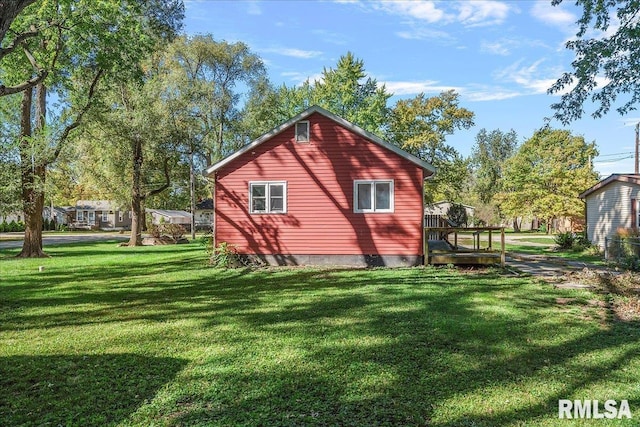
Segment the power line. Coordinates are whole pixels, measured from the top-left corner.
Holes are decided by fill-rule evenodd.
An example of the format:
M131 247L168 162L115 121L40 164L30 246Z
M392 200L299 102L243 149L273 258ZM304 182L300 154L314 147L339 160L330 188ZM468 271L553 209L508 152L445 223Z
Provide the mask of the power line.
M631 151L627 152L615 153L606 154L602 154L597 156L597 158L602 157L609 157L625 155L631 155L635 154Z

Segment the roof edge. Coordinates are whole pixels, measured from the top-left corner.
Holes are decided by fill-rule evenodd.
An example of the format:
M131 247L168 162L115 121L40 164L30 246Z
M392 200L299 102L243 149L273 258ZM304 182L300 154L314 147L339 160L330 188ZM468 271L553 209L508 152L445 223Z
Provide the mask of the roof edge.
M266 133L225 158L212 165L204 171L204 176L209 176L222 167L280 133L297 122L315 113L321 114L357 134L389 150L415 164L424 170L430 172L430 176L436 172L436 168L429 163L382 139L373 133L369 132L350 122L321 107L314 105Z
M631 183L640 185L640 174L612 174L604 179L603 179L588 189L579 194L578 196L580 199L584 199L591 194L596 191L608 185L612 182L617 181Z

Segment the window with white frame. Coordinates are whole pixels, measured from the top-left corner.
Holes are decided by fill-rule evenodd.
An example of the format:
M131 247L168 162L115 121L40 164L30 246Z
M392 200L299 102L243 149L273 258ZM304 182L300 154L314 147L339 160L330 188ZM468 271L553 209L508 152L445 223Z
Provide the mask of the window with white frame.
M108 222L109 220L109 212L107 211L102 211L101 216L101 222Z
M354 212L359 213L389 213L394 211L394 180L356 180L354 183Z
M295 138L296 142L308 142L310 141L309 132L309 122L307 121L300 121L295 124Z
M123 222L123 213L122 211L118 211L118 222Z
M88 220L87 220L89 224L95 224L95 211L89 211L88 214Z
M77 210L76 220L79 222L83 222L84 220L84 212L80 210L78 212Z
M249 207L251 213L286 213L286 182L271 182L249 182Z

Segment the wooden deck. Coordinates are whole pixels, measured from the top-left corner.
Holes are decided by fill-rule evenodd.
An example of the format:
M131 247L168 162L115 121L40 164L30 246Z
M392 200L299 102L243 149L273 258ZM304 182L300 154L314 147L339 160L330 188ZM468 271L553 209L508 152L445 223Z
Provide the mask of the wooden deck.
M424 227L424 243L425 265L442 264L465 265L505 265L505 243L503 227L477 227L465 228L443 227ZM440 238L433 240L433 235ZM494 237L497 241L499 235L499 242L494 242Z

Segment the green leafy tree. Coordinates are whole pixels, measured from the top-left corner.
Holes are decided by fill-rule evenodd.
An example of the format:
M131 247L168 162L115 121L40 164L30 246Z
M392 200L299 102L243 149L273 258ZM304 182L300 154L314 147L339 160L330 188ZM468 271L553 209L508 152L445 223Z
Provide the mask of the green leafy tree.
M145 202L150 198L170 188L172 172L179 160L179 142L174 138L164 103L161 96L163 88L154 74L149 75L141 82L131 81L114 86L101 97L101 108L96 108L80 144L84 163L91 165L94 185L101 188L124 206L131 206L132 222L129 246L142 246L142 233L145 223Z
M584 112L585 103L592 101L597 107L591 116L598 118L605 114L616 104L622 104L615 109L622 115L634 109L640 98L640 80L638 80L640 47L640 21L637 16L640 4L637 0L575 0L576 5L581 6L583 10L581 18L577 21L578 27L576 38L568 41L565 46L576 53L572 64L573 70L562 75L549 90L550 94L569 91L561 95L560 102L551 105L555 112L554 117L566 124L581 117ZM552 5L559 5L564 0L553 0Z
M386 87L378 83L376 79L367 76L363 61L355 57L352 53L348 52L339 59L335 68L324 68L320 78L312 83L308 80L295 87L280 86L275 92L277 101L277 107L271 111L269 123L280 123L285 121L313 105L317 105L331 112L368 131L381 134L388 121L389 113L387 101L393 95L386 91Z
M583 137L573 136L569 131L544 128L535 132L533 136L522 144L515 155L507 160L503 171L502 192L495 196L501 209L509 217L532 216L544 219L550 225L554 218L567 217L577 217L583 214L584 205L578 197L578 193L598 182L598 175L590 161L598 154L595 143L586 143Z
M452 203L447 211L447 216L450 221L458 227L466 227L469 220L467 212L465 206L461 204L456 203Z
M206 143L206 162L209 166L239 148L234 142L234 138L228 131L239 118L239 109L242 99L242 92L237 91L240 85L249 93L257 86L263 84L266 78L266 70L260 57L251 51L247 45L241 42L230 43L225 41L215 41L211 35L202 35L188 38L182 37L171 47L168 67L172 67L176 77L193 86L191 90L194 96L189 113L202 124L201 134L207 134L202 138ZM182 88L182 95L188 93Z
M464 187L468 174L468 163L455 148L446 143L446 137L454 133L458 129L468 129L474 125L474 113L459 106L459 95L453 91L446 91L435 97L427 97L422 93L414 98L398 101L391 112L386 135L388 140L398 146L435 166L437 170L434 178L430 179L426 185L426 202L433 202L437 198L458 199Z
M507 133L502 132L498 129L489 132L485 129L481 129L476 137L476 142L472 149L471 162L474 178L473 191L477 194L478 198L482 203L487 204L491 202L494 196L499 190L504 162L513 155L517 147L517 133L513 130Z
M20 130L19 122L20 104L20 98L16 96L0 97L0 148L0 183L0 216L4 216L19 211L22 207L21 202L19 149L18 145Z
M21 94L19 148L22 200L26 224L25 237L20 257L45 257L42 248L42 214L44 199L46 170L59 157L71 133L77 128L92 105L101 80L116 80L139 74L137 63L165 38L174 34L182 18L183 6L180 0L159 0L122 2L114 0L97 1L81 0L60 0L55 2L38 2L24 7L14 15L8 31L4 33L0 57L3 67L0 76L0 95ZM47 93L55 90L60 107L60 114L54 117L47 117Z
M312 103L318 105L371 132L380 132L388 116L387 100L391 97L384 85L379 86L377 80L367 76L363 61L355 57L350 51L341 56L335 68L325 68L322 73L322 78L314 82L311 99Z

